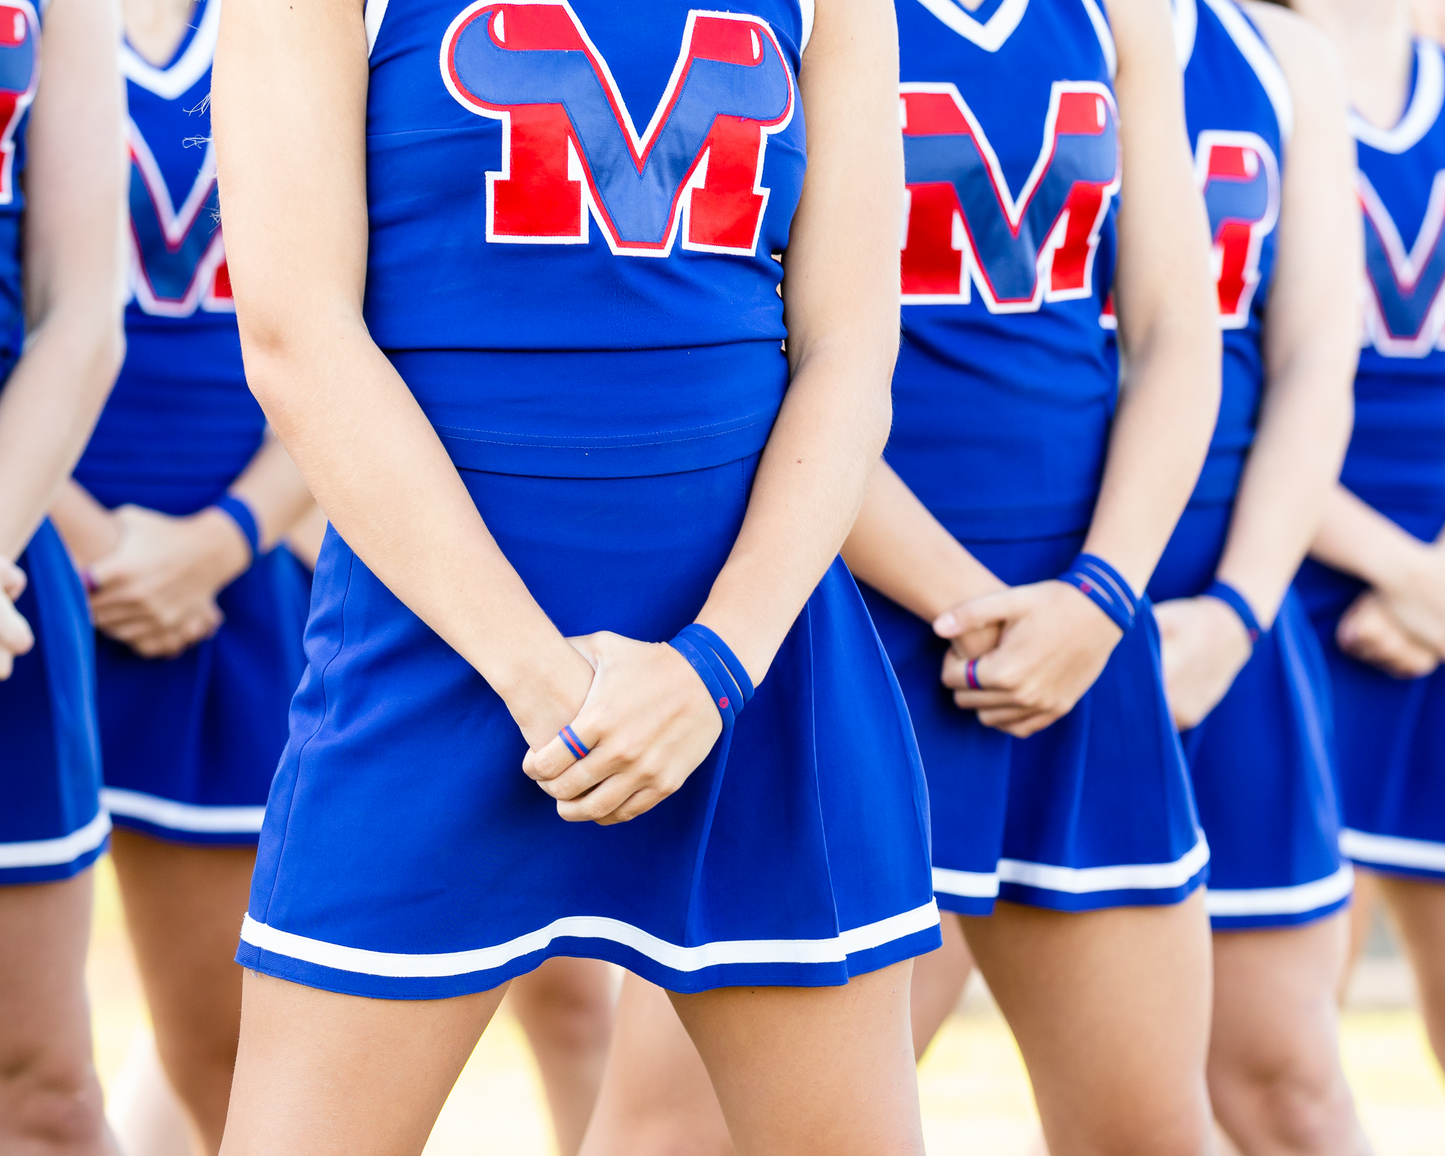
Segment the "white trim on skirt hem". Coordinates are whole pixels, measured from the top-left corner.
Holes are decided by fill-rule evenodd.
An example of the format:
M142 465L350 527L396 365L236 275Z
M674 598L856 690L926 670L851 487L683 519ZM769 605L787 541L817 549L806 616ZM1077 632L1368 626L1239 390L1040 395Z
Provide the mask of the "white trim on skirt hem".
M51 839L10 843L0 842L0 869L8 869L63 865L71 862L100 846L111 831L111 818L103 807L93 819L84 826L64 836Z
M1195 846L1177 861L1160 864L1130 864L1075 868L1010 859L1000 859L995 873L967 872L934 867L934 891L946 894L977 898L997 897L1001 882L1072 894L1135 890L1168 890L1187 884L1209 861L1210 851L1203 834L1199 831Z
M200 833L223 834L235 833L256 834L262 829L265 806L209 806L184 803L140 792L115 788L103 788L101 792L102 805L114 815L142 821L173 830Z
M1445 872L1445 844L1422 840L1375 834L1347 828L1341 832L1339 845L1342 854L1355 861L1366 864L1441 872Z
M1206 910L1210 916L1233 917L1264 915L1297 915L1335 904L1349 896L1353 888L1354 874L1351 864L1346 862L1334 873L1324 878L1297 885L1272 888L1244 889L1207 889L1205 895Z
M243 921L241 940L259 949L341 971L396 978L439 978L495 970L516 959L547 947L554 939L568 937L606 939L632 949L677 972L691 972L718 965L843 962L850 954L878 947L939 924L937 905L933 903L824 939L719 941L690 947L667 942L625 922L605 917L574 916L561 918L543 928L495 946L456 952L420 954L382 952L344 946L290 933L255 921L248 913Z

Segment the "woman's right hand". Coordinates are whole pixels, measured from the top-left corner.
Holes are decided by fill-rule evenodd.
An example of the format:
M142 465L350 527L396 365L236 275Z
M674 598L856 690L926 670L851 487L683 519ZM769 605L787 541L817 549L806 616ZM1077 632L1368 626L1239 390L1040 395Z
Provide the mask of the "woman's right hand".
M977 598L939 617L933 625L936 633L955 642L945 659L941 678L960 708L978 711L979 722L1019 738L1028 737L1068 713L1099 676L1122 635L1120 630L1085 594L1058 580L1048 580ZM998 646L978 658L973 670L981 689L970 688L967 675L968 657L958 650L958 641L988 629L1001 630Z
M1434 672L1440 661L1440 655L1410 634L1392 614L1375 590L1367 590L1358 597L1341 618L1337 627L1336 638L1341 650L1358 660L1375 666L1396 678L1409 679L1424 677Z
M13 659L26 653L34 646L34 635L28 623L13 604L23 592L27 583L26 575L18 566L6 559L0 558L0 680L8 679L13 669Z
M721 716L707 688L687 660L668 644L639 642L607 631L569 640L596 671L584 702L569 724L590 753L577 760L559 736L527 752L522 770L557 801L558 814L567 821L609 825L627 821L646 812L680 788L711 751L721 732Z

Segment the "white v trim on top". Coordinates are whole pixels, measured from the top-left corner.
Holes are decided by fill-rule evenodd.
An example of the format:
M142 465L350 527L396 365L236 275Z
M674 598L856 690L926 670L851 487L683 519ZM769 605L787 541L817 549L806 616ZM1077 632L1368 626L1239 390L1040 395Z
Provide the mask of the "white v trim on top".
M1019 24L1027 8L1029 0L1004 0L986 21L980 21L953 0L918 0L922 5L947 26L985 51L994 52L999 50Z
M1351 131L1358 141L1380 151L1396 155L1406 152L1417 144L1435 123L1445 102L1445 64L1440 47L1432 41L1421 39L1416 41L1416 79L1409 105L1397 124L1390 128L1379 128L1352 110L1350 117Z
M174 100L190 89L211 66L215 52L222 0L206 0L196 32L181 57L167 68L158 68L142 58L130 45L123 42L120 49L121 71L125 77L163 99Z
M1177 59L1181 69L1186 68L1191 60L1197 33L1198 14L1195 0L1172 0L1172 20Z

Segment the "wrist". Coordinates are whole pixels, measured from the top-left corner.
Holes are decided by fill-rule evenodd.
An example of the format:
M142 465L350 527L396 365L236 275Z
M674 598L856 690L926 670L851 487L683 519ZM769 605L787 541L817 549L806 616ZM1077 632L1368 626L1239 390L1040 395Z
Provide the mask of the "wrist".
M478 669L482 676L503 700L531 745L546 740L576 716L586 698L595 671L586 659L557 633L554 641L529 651L525 662L501 671Z
M206 555L212 563L210 568L215 576L218 589L248 570L253 561L252 547L244 531L230 515L216 506L210 506L191 516L190 520L193 526L206 542Z
M1228 582L1216 578L1204 592L1202 597L1211 600L1224 609L1242 632L1251 652L1265 630L1249 600L1236 588Z

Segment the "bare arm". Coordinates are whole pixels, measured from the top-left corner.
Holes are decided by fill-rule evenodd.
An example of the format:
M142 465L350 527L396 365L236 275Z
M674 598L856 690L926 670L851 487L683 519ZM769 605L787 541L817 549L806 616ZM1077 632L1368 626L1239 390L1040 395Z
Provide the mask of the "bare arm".
M332 523L382 581L483 675L505 699L530 741L542 741L568 720L586 693L593 671L548 620L492 539L436 434L407 388L366 330L361 311L368 235L364 161L368 59L361 0L323 0L296 6L281 0L255 0L225 8L215 68L213 108L228 255L250 385Z
M120 308L122 288L122 180L121 87L116 61L118 22L110 0L57 0L48 8L41 45L41 82L30 113L24 181L27 202L24 230L25 291L30 335L26 350L0 394L0 557L14 559L34 532L82 450L114 378L121 354Z
M1347 97L1333 55L1322 34L1293 14L1269 5L1250 4L1250 12L1269 41L1291 86L1296 117L1282 184L1277 258L1264 331L1266 386L1256 438L1243 478L1219 575L1244 595L1264 625L1272 620L1322 518L1348 443L1360 324L1357 285L1363 258L1360 211L1353 191L1354 151L1346 126Z
M1214 290L1210 274L1207 218L1193 178L1184 119L1181 78L1175 60L1167 6L1154 0L1107 0L1120 60L1116 82L1124 166L1119 215L1119 258L1115 287L1120 343L1128 358L1101 491L1084 549L1110 561L1139 591L1145 587L1195 484L1207 450L1218 410L1220 362Z
M897 108L897 36L892 6L877 0L822 0L799 78L807 124L809 168L785 258L784 295L792 379L787 396L760 465L743 529L698 619L727 639L756 682L765 672L779 645L852 527L891 423L890 383L897 351L899 319L898 238L901 227L903 167Z

